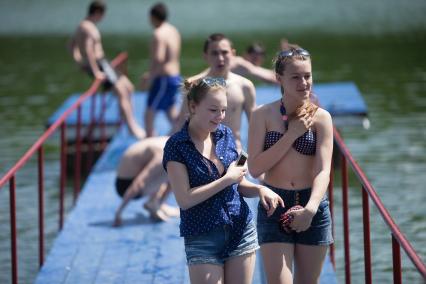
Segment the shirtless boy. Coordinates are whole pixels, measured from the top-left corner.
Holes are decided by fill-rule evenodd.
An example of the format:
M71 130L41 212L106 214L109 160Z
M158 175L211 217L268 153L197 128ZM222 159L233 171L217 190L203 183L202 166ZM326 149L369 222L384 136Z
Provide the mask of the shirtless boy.
M149 137L154 135L154 130L153 128L156 112L161 110L166 112L168 120L172 125L175 123L178 113L175 105L178 89L181 83L180 70L180 61L181 39L179 31L172 25L167 22L167 10L165 4L159 3L153 6L150 11L150 19L151 23L154 28L150 50L151 61L149 71L143 74L141 80L141 89L149 89L147 107L144 118L147 135Z
M179 210L164 203L165 199L171 191L167 179L166 173L162 167L163 149L169 136L159 136L144 139L130 146L123 155L118 166L116 182L115 182L117 194L123 198L121 203L115 213L114 226L118 226L122 224L121 216L122 212L129 202L134 199L138 199L145 196L149 196L149 200L144 204L144 208L149 212L151 217L156 220L166 221L170 217L179 216Z
M111 86L118 97L120 108L130 131L136 138L141 139L145 137L145 132L137 123L133 115L131 100L131 95L134 90L133 85L126 76L117 74L106 59L101 40L101 35L99 29L95 25L103 19L106 9L106 5L101 1L94 1L89 5L87 17L81 21L70 41L69 48L74 60L83 70L96 79L101 80L105 80L105 87L110 88Z

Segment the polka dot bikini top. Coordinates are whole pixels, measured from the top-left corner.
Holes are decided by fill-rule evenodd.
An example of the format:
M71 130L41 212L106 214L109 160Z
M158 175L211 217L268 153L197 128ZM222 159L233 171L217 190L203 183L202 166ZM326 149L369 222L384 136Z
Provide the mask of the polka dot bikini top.
M309 128L303 135L296 139L293 144L293 148L300 153L304 155L315 155L316 151L316 133ZM264 146L264 150L266 150L273 146L283 135L282 133L275 131L268 131L265 136ZM286 114L286 110L281 100L280 110L284 123L285 129L288 130L288 118Z

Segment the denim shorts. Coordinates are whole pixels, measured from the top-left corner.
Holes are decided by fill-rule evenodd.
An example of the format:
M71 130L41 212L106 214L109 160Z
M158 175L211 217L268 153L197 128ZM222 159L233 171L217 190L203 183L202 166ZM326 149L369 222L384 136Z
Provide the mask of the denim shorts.
M253 221L250 221L246 226L242 236L235 248L229 251L227 248L230 240L230 233L231 231L229 225L221 226L207 233L196 236L184 237L186 257L188 265L203 264L213 264L222 265L230 258L251 253L259 248L257 237L256 228Z
M259 244L278 242L309 245L329 245L333 243L332 230L332 222L329 207L329 202L327 196L324 197L319 206L316 215L313 217L311 225L307 230L299 233L292 231L289 234L281 229L279 223L280 216L290 208L296 205L306 206L311 194L311 188L300 190L288 190L276 188L272 186L265 185L275 192L284 200L285 208L279 207L277 208L272 216L268 217L266 212L262 205L259 203L258 207L257 226Z

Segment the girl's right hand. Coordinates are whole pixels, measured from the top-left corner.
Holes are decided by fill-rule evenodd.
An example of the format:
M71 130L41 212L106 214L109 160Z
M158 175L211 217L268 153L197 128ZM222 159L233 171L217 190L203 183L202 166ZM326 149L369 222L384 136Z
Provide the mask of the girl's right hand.
M300 137L301 136L312 126L313 122L313 116L307 113L303 110L302 111L298 116L294 118L289 121L289 127L288 129L289 133L293 133L296 138Z
M247 171L247 164L246 164L243 166L238 166L236 165L236 161L235 161L230 164L226 173L224 177L228 179L229 179L230 183L232 184L241 182L245 175Z

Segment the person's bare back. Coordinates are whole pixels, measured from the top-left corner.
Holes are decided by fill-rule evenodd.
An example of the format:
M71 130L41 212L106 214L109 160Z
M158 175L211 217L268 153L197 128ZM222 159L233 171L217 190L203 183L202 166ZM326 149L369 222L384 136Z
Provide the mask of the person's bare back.
M180 34L176 28L172 25L167 22L163 22L159 27L155 29L153 37L153 47L155 44L155 54L157 66L157 75L164 75L175 76L180 74L180 61L179 63L181 44L181 38Z
M161 165L163 148L169 136L160 136L158 137L151 137L140 141L136 143L129 147L123 155L117 169L117 176L124 178L133 178L137 176L150 161L151 163L153 159L158 160L158 164Z

